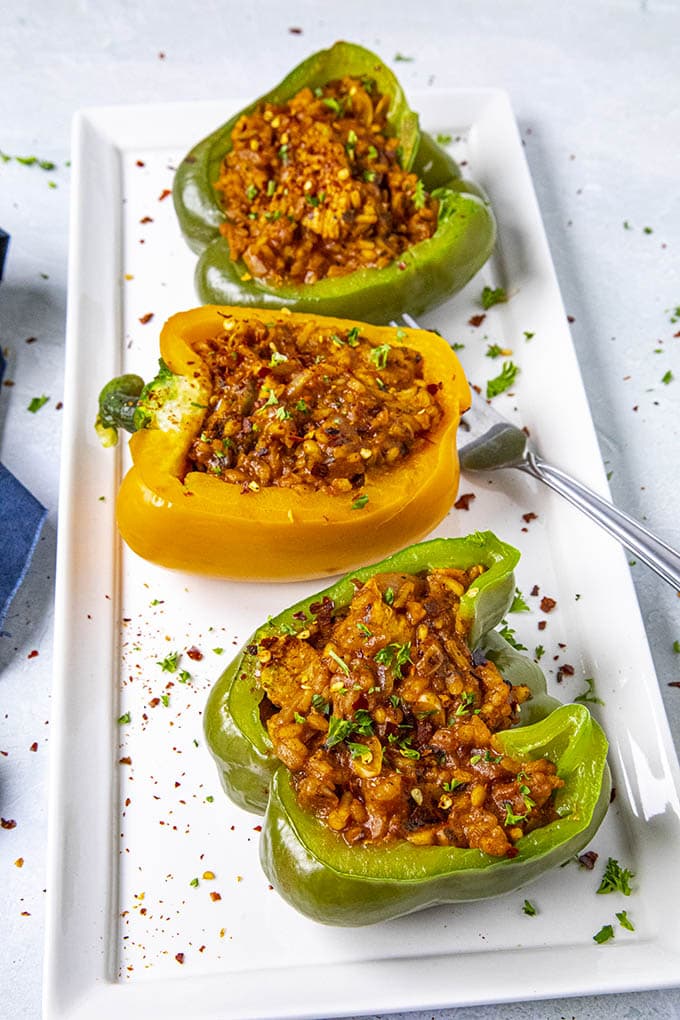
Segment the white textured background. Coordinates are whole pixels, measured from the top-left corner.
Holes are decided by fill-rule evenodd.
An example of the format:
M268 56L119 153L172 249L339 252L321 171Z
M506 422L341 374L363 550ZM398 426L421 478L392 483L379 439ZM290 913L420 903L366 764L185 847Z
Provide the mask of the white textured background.
M53 592L63 356L67 268L70 120L76 108L91 105L256 96L267 89L304 56L343 37L375 49L395 70L408 93L430 87L495 86L509 91L523 138L607 469L614 499L679 549L678 486L680 395L680 321L672 322L680 291L680 2L577 0L558 4L520 0L335 1L186 3L35 1L29 6L0 0L0 151L55 161L54 172L0 160L0 225L13 236L0 297L0 340L14 385L0 392L0 459L49 507L49 517L31 569L0 636L0 816L17 820L16 828L0 832L0 1017L28 1019L40 1016ZM521 1003L438 1013L438 1020L534 1020L680 1017L680 990L553 1002ZM632 570L676 745L680 747L680 689L667 685L680 679L680 656L672 648L680 636L680 599L641 564ZM51 399L36 416L26 411L30 398L45 394ZM397 53L414 59L395 63Z

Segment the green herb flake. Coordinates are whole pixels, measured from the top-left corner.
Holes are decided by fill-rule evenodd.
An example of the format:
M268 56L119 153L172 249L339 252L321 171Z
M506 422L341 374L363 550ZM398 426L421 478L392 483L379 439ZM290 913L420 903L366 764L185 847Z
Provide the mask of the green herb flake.
M302 412L307 412L309 409L307 404L304 399L301 398L295 405L295 410Z
M537 912L535 906L527 899L525 899L523 905L522 909L525 914L529 916L536 916Z
M391 348L389 344L386 343L372 348L370 354L370 358L378 370L382 370L386 368L387 364L387 359Z
M509 610L509 612L529 612L530 608L524 599L522 593L519 588L516 588L514 598Z
M416 760L420 759L420 752L416 749L411 747L406 744L402 744L404 745L400 745L399 750L400 755L408 759Z
M205 797L205 801L208 803L213 803L214 801L214 796L212 795L208 795Z
M680 640L674 640L672 648L674 653L679 654L680 654Z
M634 873L628 869L622 868L616 859L609 857L603 875L600 885L597 890L597 894L607 894L613 892L620 892L628 897L631 893L630 880L634 877Z
M274 179L269 179L267 183L266 193L267 197L272 197L276 190L276 183Z
M503 365L501 373L493 379L487 381L486 392L487 399L491 399L496 396L508 390L514 382L520 369L511 361L505 361Z
M369 145L367 153L367 159L375 160L378 156L378 151L373 145Z
M323 99L323 104L329 109L337 116L340 116L342 113L342 107L340 102L336 99L332 97L328 97Z
M594 690L594 678L584 678L584 681L587 685L586 690L576 697L574 699L575 702L599 704L600 705L604 705L604 701L595 695Z
M383 598L386 604L391 606L394 601L394 591L392 587L388 587L384 593Z
M416 210L420 210L423 209L426 203L426 193L423 181L420 178L417 182L413 195L413 204Z
M164 659L157 662L163 672L175 673L178 667L179 653L178 651L174 651L165 657Z
M194 877L189 883L190 887L195 888L199 887L199 881L198 877Z
M502 621L502 626L499 630L499 633L510 646L520 651L526 650L526 646L522 645L515 637L515 631L508 625L506 619Z
M337 664L345 675L349 677L350 675L350 670L347 664L333 649L329 649L326 654Z
M214 647L212 650L214 654L221 655L222 655L224 651L224 647Z
M325 746L330 748L343 741L352 733L352 725L350 721L331 715L329 719L329 726Z
M437 144L442 145L446 145L450 144L452 140L452 135L445 133L438 133L435 137Z
M299 724L301 725L305 724L306 721L304 716L297 712L294 712L294 721Z
M394 61L397 62L413 62L415 58L401 53L400 51L395 54Z
M617 912L616 915L617 919L622 927L630 931L635 931L634 925L627 915L627 911L623 910L624 911Z
M346 339L348 344L352 347L358 346L360 335L360 331L358 326L354 326L348 330Z
M498 303L506 303L508 300L506 289L502 287L494 288L486 286L482 290L481 301L482 306L486 311Z
M370 629L362 622L357 623L357 629L366 637L372 637L373 635Z
M33 413L37 413L49 400L49 396L44 395L32 398L27 408L29 412Z
M354 130L350 129L348 132L346 143L346 148L349 150L354 150L357 144L358 138Z
M503 824L506 826L510 826L515 825L526 820L528 814L517 814L513 813L511 803L507 800L504 805L506 810L505 818Z
M330 704L328 700L324 698L320 693L312 694L311 703L312 708L318 713L322 715L327 715L330 708Z
M527 342L534 338L535 334L534 332L526 331L524 331L523 334Z
M129 724L131 721L131 715L129 711L119 716L117 721L119 725Z
M543 645L539 645L535 647L534 656L536 661L540 661L545 653L545 649Z
M614 938L614 932L611 924L606 924L593 936L593 940L598 944L602 944Z
M369 503L369 498L367 494L362 494L355 499L351 505L351 510L357 510L362 509Z
M165 707L169 707L170 700L170 696L166 693L166 694L161 695L161 701L164 706Z
M373 756L369 747L365 744L347 741L347 747L349 748L352 759L359 759L366 762L370 761Z
M258 189L255 185L251 184L246 190L246 196L249 202L252 202L258 193Z
M269 367L275 367L288 361L288 356L276 350L273 350L269 363Z
M672 381L674 377L672 371L668 370L663 376L661 380L662 384L668 385Z

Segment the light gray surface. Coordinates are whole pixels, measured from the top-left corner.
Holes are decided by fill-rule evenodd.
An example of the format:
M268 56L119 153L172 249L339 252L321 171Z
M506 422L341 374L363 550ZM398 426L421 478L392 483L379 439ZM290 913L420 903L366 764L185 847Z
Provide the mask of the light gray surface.
M250 97L267 89L301 58L341 37L372 47L395 69L408 93L431 87L494 86L508 90L518 119L558 275L615 500L678 548L677 485L680 417L680 321L670 321L680 302L680 11L678 2L579 1L560 5L496 0L429 0L428 4L350 0L331 5L318 2L177 4L62 2L37 1L25 7L1 0L0 151L42 157L58 164L53 172L0 161L0 225L12 234L9 262L0 292L0 342L8 357L7 376L16 384L0 393L0 458L49 507L49 517L30 573L12 607L0 643L0 816L17 821L16 829L0 831L0 1015L23 1020L40 1016L54 568L67 264L70 120L75 109L88 105L210 99L221 95ZM518 1003L440 1013L458 1020L680 1017L679 989L562 1002ZM680 678L680 656L672 650L680 635L679 596L642 566L633 566L633 574L676 746L680 746L680 689L667 686ZM31 398L45 393L51 399L36 415L26 411ZM675 378L666 385L660 380L669 369ZM395 62L397 53L414 59Z

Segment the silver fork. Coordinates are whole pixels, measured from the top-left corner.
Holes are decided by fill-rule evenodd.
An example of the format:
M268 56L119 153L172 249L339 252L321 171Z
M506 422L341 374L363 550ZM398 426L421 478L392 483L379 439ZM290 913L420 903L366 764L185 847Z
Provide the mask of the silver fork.
M534 449L523 431L503 418L483 398L475 398L471 407L465 414L461 424L466 431L459 439L459 456L461 468L464 472L487 472L505 468L515 468L540 480L586 514L673 587L680 591L680 554L629 515L562 470L546 462ZM411 316L405 314L400 317L402 323L412 328L421 328Z

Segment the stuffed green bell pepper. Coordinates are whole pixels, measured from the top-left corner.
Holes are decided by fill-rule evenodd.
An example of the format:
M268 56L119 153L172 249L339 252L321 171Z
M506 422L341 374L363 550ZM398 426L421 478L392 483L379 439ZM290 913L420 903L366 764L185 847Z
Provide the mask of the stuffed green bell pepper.
M377 564L353 572L329 588L291 607L259 628L213 688L205 713L205 733L227 793L239 806L265 814L260 847L261 864L273 886L299 911L321 922L340 925L365 925L436 904L483 898L517 888L586 846L607 811L610 785L604 735L583 705L561 706L546 693L544 674L493 631L512 603L517 552L487 531L459 539L439 539L413 546Z
M340 42L303 60L282 82L196 145L177 167L173 189L175 208L185 240L200 256L196 271L196 287L202 302L291 309L385 323L407 310L415 316L459 291L489 258L496 237L494 216L480 188L462 179L457 164L420 127L395 76L375 54L354 44Z

